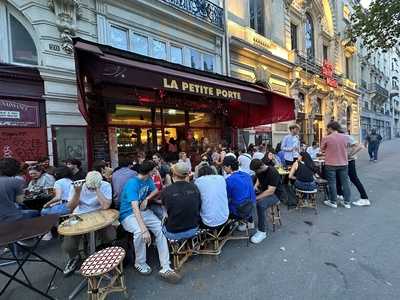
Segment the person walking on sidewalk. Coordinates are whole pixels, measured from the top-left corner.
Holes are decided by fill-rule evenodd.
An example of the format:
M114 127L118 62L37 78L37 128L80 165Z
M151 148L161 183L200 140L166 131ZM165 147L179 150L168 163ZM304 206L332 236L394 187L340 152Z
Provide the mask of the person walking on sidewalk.
M300 147L300 141L298 136L300 128L299 125L295 124L289 127L290 133L284 137L282 141L281 148L284 152L284 158L286 166L290 166L293 165L294 161L296 161L299 155Z
M380 144L382 140L382 136L378 133L377 134L376 129L372 129L370 134L367 135L365 142L365 147L369 146L368 147L368 152L370 157L370 161L372 161L377 162L378 158L378 152Z
M332 121L327 125L328 135L322 139L321 146L321 150L325 155L325 174L329 187L329 196L330 200L324 201L324 204L332 208L337 208L337 204L336 202L337 198L336 175L339 178L343 189L344 202L340 201L340 204L346 208L351 208L350 201L351 193L348 174L348 154L347 150L350 143L348 135L341 133L341 127L339 123L335 121Z
M363 185L358 177L356 167L356 158L357 160L356 154L362 150L363 146L354 139L354 137L349 134L350 146L348 149L348 173L350 180L356 187L360 195L360 199L352 203L353 205L358 206L370 206L370 202L367 194ZM338 199L343 200L343 192L341 182L337 176L337 189Z

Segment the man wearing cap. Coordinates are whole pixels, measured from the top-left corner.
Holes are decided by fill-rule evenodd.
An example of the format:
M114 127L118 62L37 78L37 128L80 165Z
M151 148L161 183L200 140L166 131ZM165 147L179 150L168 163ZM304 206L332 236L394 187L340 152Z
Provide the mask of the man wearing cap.
M170 240L178 240L191 238L196 235L198 230L200 217L200 207L201 203L200 192L194 184L187 181L190 171L190 170L187 164L183 162L179 162L172 166L173 181L174 183L166 187L161 194L161 201L166 210L167 218L163 228L164 235Z
M167 240L162 231L162 227L160 219L148 207L148 203L158 195L158 191L151 177L156 170L156 164L151 161L144 161L140 166L138 170L138 176L130 179L126 183L120 196L120 220L122 225L125 230L133 234L135 254L135 262L134 267L140 274L145 275L151 274L152 270L146 261L146 244L148 247L151 243L151 238L149 230L154 234L161 267L159 274L162 278L170 282L178 282L179 276L170 266L169 252Z
M239 164L237 160L233 157L225 157L223 163L223 167L225 172L229 175L226 179L226 183L227 193L229 204L229 210L232 216L238 218L243 215L251 215L254 206L256 202L256 197L253 185L252 177L247 173L239 170ZM250 223L250 228L254 228L254 223ZM238 229L241 230L241 227Z

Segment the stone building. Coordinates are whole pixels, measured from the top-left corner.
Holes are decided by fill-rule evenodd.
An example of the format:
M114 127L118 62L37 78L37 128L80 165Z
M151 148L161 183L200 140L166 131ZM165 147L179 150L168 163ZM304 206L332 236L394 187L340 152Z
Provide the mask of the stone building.
M230 75L251 81L264 81L273 90L293 97L296 102L296 121L301 127L301 138L306 143L310 143L314 140L320 141L321 137L325 135L326 124L332 119L337 120L355 136L359 136L359 91L356 86L357 68L356 47L344 34L349 23L350 10L348 1L287 0L283 1L261 0L228 0L228 32L230 51ZM272 128L272 142L275 146L287 132L287 124L274 124ZM252 136L257 135L257 128L250 130Z

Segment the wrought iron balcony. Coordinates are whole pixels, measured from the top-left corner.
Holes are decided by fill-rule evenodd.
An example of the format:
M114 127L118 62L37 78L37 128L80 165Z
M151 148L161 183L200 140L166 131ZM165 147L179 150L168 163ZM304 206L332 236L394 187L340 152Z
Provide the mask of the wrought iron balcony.
M372 83L374 84L370 84L369 91L372 97L371 97L373 101L374 101L381 104L385 102L389 98L389 94L388 90L383 87L377 83Z
M190 14L207 22L218 27L223 30L224 28L224 10L217 5L207 0L158 0L176 8Z
M296 52L296 56L295 63L299 66L304 70L308 70L306 71L321 76L322 76L322 66L318 64L311 58L307 58L297 53ZM333 77L338 83L342 84L341 78L336 74L334 72Z

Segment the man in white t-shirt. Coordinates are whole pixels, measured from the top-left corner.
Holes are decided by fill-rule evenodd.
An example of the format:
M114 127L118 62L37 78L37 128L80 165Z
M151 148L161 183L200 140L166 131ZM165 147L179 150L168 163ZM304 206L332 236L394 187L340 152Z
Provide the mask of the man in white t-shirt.
M239 170L246 173L250 175L252 175L255 173L250 170L250 164L252 160L252 159L251 155L247 153L245 149L241 149L240 152L240 154L238 158L239 166Z
M198 175L199 177L195 180L195 184L199 190L201 195L201 207L200 214L202 222L202 226L208 228L214 228L223 225L228 220L229 214L229 210L226 186L224 176L216 175L211 167L207 165L205 165L199 169Z
M258 146L256 152L253 153L253 155L252 159L257 159L262 160L264 158L265 154L265 147L263 145L259 145L261 146Z
M112 191L111 186L109 183L102 180L102 175L96 171L92 171L87 174L85 183L83 185L75 184L70 188L70 194L68 202L68 206L74 214L81 214L103 209L107 209L110 207L112 200ZM70 275L77 269L80 259L78 247L83 236L74 236L72 237L65 237L62 246L63 251L68 255L69 259L64 270L64 275ZM101 244L108 243L115 239L115 232L114 227L110 226L96 232L96 239L100 241Z

